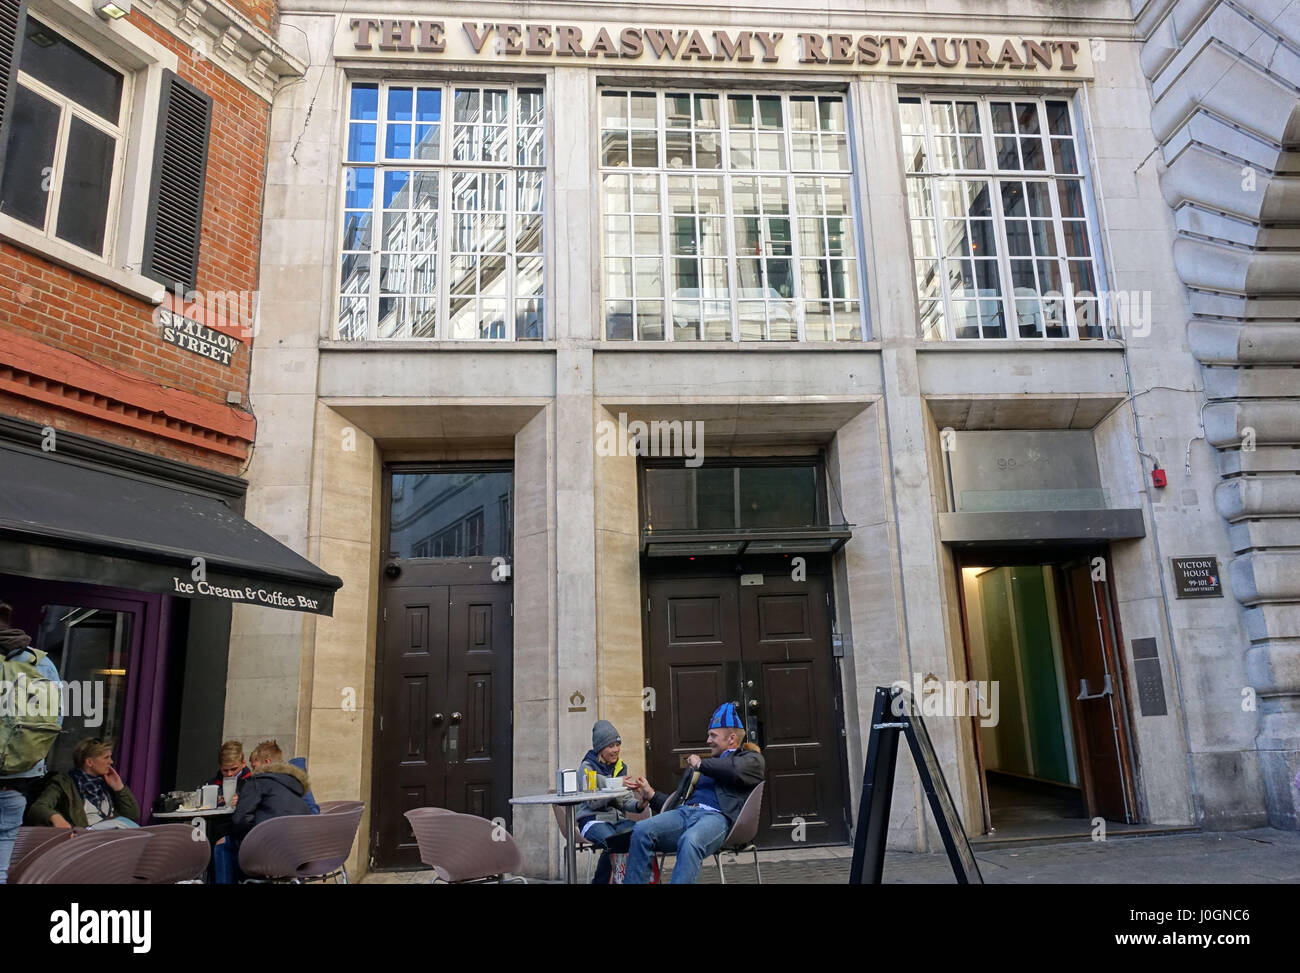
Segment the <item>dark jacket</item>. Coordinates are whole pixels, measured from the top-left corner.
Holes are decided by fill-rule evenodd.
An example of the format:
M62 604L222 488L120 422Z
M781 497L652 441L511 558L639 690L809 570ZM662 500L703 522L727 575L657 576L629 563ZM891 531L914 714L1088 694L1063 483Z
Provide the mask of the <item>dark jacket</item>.
M51 778L38 798L28 806L25 819L30 826L49 826L55 812L61 815L75 828L86 828L88 824L83 798L70 774L58 773ZM114 804L113 817L125 817L139 824L141 818L140 807L128 787L124 786L120 791L111 792Z
M668 795L657 791L649 804L655 813L660 813L670 796L676 796L674 808L688 804L701 775L711 777L718 800L718 808L725 816L729 825L734 826L748 796L765 777L765 761L757 745L747 742L733 752L717 758L704 758L697 770L685 773L675 795Z
M272 818L287 815L304 815L311 813L303 797L309 788L307 775L298 768L286 763L277 763L269 765L253 774L240 789L232 820L231 829L234 839L240 840L259 823Z
M641 805L633 791L626 791L611 801L580 804L576 810L575 819L579 828L593 820L613 824L625 819L629 813L637 811ZM612 766L601 762L597 751L589 750L583 759L578 770L580 781L585 768L592 768L598 775L608 778L624 777L629 773L621 758Z

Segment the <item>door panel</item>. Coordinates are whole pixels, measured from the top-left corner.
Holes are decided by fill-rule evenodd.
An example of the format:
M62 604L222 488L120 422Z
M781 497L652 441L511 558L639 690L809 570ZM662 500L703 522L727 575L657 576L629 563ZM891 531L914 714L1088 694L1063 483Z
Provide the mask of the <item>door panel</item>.
M823 579L815 575L800 583L780 574L765 576L763 585L739 588L745 679L743 697L748 728L766 758L768 782L758 845L790 844L791 828L802 821L804 841L812 845L847 841L844 813L844 791L838 741L837 700L832 669L826 591Z
M1070 638L1064 640L1069 689L1080 743L1084 798L1089 815L1120 821L1131 821L1126 808L1118 729L1121 682L1115 669L1115 657L1106 635L1109 605L1104 586L1092 580L1088 562L1077 562L1061 567ZM1092 699L1080 700L1083 679ZM1102 695L1108 671L1113 692Z
M763 586L740 586L736 577L653 580L647 586L650 613L648 674L658 697L649 721L651 779L657 788L674 787L689 752L705 754L708 720L720 702L733 701L740 705L751 739L763 749L768 771L762 820L756 842L760 847L790 844L795 818L802 819L804 842L822 844L846 841L843 783L825 585L820 577L797 583L782 575L767 575Z
M418 807L433 806L510 821L512 661L511 585L507 583L465 584L490 574L490 568L478 564L399 561L400 576L386 585L380 729L375 772L375 862L380 867L419 866L418 848L403 812Z
M510 821L509 797L512 773L510 757L511 728L509 707L512 660L511 592L509 584L459 585L450 589L448 672L448 705L445 755L449 809Z
M735 580L731 579L658 580L649 584L650 624L650 684L656 690L655 707L649 717L649 778L656 789L673 789L680 778L686 757L691 753L707 754L706 736L709 718L723 699L738 699L740 663L740 651Z

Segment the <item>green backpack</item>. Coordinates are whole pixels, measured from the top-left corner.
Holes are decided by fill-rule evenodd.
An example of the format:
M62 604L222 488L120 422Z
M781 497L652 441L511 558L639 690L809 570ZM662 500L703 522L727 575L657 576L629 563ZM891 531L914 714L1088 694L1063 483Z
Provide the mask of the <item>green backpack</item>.
M45 758L60 733L59 714L61 695L59 683L47 677L35 667L47 656L43 652L31 648L17 650L0 660L0 776L12 776L29 771ZM18 661L13 657L30 653L36 657L34 662Z

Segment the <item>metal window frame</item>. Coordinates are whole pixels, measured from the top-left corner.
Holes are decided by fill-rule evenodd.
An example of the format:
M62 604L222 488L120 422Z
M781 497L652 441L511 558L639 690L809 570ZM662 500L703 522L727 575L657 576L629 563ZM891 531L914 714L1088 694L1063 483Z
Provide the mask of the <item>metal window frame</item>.
M801 267L802 255L798 229L799 213L793 184L797 177L842 178L848 182L849 217L853 222L854 256L837 258L823 252L815 258L820 262L852 259L858 296L851 298L826 298L831 307L831 337L817 345L850 345L868 340L868 304L863 241L862 208L856 183L852 91L767 91L747 87L708 88L692 86L674 87L613 83L596 88L597 107L604 95L617 93L627 98L627 125L603 128L598 107L594 113L599 233L599 306L601 342L643 341L676 342L672 323L671 264L667 178L673 175L693 176L718 175L723 183L730 314L730 341L737 344L769 342L772 322L771 306L788 300L794 307L795 343L807 343L805 305L815 299L803 293ZM622 257L606 251L606 218L611 215L635 217L631 185L637 174L652 174L659 176L660 251L663 297L645 299L661 304L664 336L659 339L642 339L638 333L637 314L635 232L630 241L628 258L632 260L632 291L629 299L608 297L605 279L605 259ZM741 339L740 332L739 255L736 249L735 222L739 217L733 205L732 180L749 176L757 180L780 177L784 182L791 229L791 256L775 258L765 253L759 257L764 294L764 307L763 335L759 340ZM786 165L780 170L731 168L731 129L727 120L729 98L736 96L777 97L781 100L783 117L781 132ZM692 127L673 130L695 132L693 112L695 95L708 94L719 98L720 167L716 169L683 168L675 171L666 166L667 95L689 95L692 100ZM818 163L822 162L823 135L844 135L848 160L847 169L806 171L793 169L793 128L791 124L790 98L812 96L819 107L822 97L838 98L844 110L844 131L816 129ZM656 166L632 167L630 132L647 130L630 128L630 96L634 93L656 96ZM791 263L794 290L789 300L768 298L767 259L788 259ZM628 133L628 165L608 168L601 163L602 135L607 131ZM604 186L605 176L627 174L629 181L629 213L610 213L606 208ZM607 304L624 300L631 304L631 339L613 339L607 335ZM857 303L858 338L838 339L837 301ZM823 182L819 187L823 209L819 217L825 231L827 217L824 211L825 189ZM760 221L767 219L762 209L759 181ZM761 132L755 111L754 135ZM704 298L695 299L701 308L701 332ZM693 184L692 191L698 204L698 186ZM686 344L710 340L702 337ZM777 339L774 343L786 343L787 339ZM698 205L693 217L699 219Z
M366 78L349 79L344 95L342 170L369 168L375 175L370 211L371 226L369 278L366 291L367 325L364 335L352 336L351 340L400 341L512 342L546 340L550 297L547 282L547 209L549 204L546 177L549 167L545 139L550 97L545 83L472 79ZM502 338L453 337L449 333L452 208L451 187L453 174L463 172L506 174L506 288L506 333ZM434 336L424 338L407 335L379 336L379 309L381 296L399 298L406 307L415 295L410 292L410 271L402 294L381 294L381 264L384 254L403 253L409 256L413 251L390 251L383 249L383 185L387 172L438 172L437 241L435 283L437 314ZM507 161L453 160L456 91L463 90L495 90L507 91ZM386 155L389 90L408 87L414 90L438 88L442 93L442 113L438 122L438 159L391 158ZM523 256L542 259L542 293L521 298L516 293L518 253L514 250L518 183L523 173L540 173L542 188L542 249ZM352 93L357 86L374 84L377 90L375 160L357 163L345 157L352 120L349 113ZM347 212L364 212L348 205L345 194L338 209L330 334L340 340L339 317L343 299L363 296L342 292L342 268L345 255L365 252L344 250L342 245ZM539 300L542 333L538 338L518 339L515 324L516 304L522 300ZM541 91L543 100L542 119L539 125L522 125L519 121L519 90ZM540 166L518 164L518 132L542 132L542 157ZM483 297L476 284L474 299L476 311ZM415 148L414 121L395 124L412 126L412 156ZM481 120L459 125L485 126ZM473 251L480 258L484 251Z
M916 100L920 106L926 169L921 172L904 172L904 180L917 180L928 190L932 212L932 241L940 289L938 301L943 310L943 341L964 341L1042 343L1100 340L1080 336L1075 306L1075 297L1064 247L1064 221L1060 213L1057 184L1075 181L1079 186L1090 253L1087 260L1098 288L1095 298L1104 338L1107 307L1104 284L1105 274L1097 244L1098 227L1091 191L1087 149L1083 141L1074 91L1026 93L1009 90L975 93L905 91L897 101ZM1006 337L958 338L948 283L939 193L940 182L982 181L988 184L993 225L999 249L1000 294ZM1062 272L1062 298L1067 336L1057 338L1042 336L1020 337L1006 235L1006 218L1001 205L1001 188L1004 182L1040 182L1048 185L1057 255L1054 259ZM1041 120L1039 138L1044 145L1044 170L1002 170L997 167L996 140L993 130L991 103L997 101L1037 103ZM939 170L934 128L930 110L931 103L975 102L979 114L985 167L980 170ZM1071 128L1070 142L1075 152L1077 173L1057 173L1051 149L1053 137L1047 129L1046 102L1059 101L1066 104ZM919 311L920 294L915 285L915 270L920 261L913 249L909 225L909 248L912 252L914 289ZM1019 123L1013 108L1017 159L1021 161ZM1036 295L1040 313L1045 304L1043 290ZM1035 256L1027 258L1036 264L1040 258Z

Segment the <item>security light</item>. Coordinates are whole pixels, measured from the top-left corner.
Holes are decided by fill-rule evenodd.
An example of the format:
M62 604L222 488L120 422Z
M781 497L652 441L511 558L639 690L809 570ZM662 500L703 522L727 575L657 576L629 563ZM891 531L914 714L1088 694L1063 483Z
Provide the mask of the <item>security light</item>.
M130 0L95 0L94 9L97 15L106 20L114 20L124 18L130 13L131 7Z

